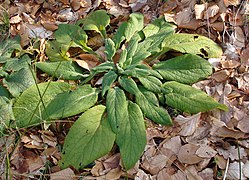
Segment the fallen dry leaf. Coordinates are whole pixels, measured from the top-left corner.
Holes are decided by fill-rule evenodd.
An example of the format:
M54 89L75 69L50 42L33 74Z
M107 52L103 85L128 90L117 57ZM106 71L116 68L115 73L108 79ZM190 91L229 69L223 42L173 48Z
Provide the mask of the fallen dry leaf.
M211 158L215 156L217 152L211 147L209 145L201 144L199 148L198 150L197 148L196 155L203 158Z
M243 162L232 162L234 163L230 163L228 168L227 175L227 179L246 179L246 178L242 172L240 170L240 166L241 166L243 170L244 164Z
M182 145L181 142L180 136L175 136L177 137L173 137L168 140L165 141L167 142L163 142L159 145L163 148L168 149L175 153L175 154L179 154L178 153Z
M213 180L214 178L213 179L214 173L213 169L209 168L207 168L197 174L204 180Z
M194 8L195 12L195 18L198 19L203 19L204 13L205 10L207 5L205 4L195 4Z
M207 11L205 11L204 15L204 19L208 19L213 17L218 14L219 10L219 6L217 5L213 5L209 7L208 7Z
M203 179L199 176L197 171L194 165L190 165L192 166L188 166L185 170L186 171L184 171L187 176L187 180L201 180Z
M74 171L69 168L66 168L66 169L59 171L55 173L50 174L50 179L53 180L73 180L77 179L75 177Z
M157 174L156 179L159 180L163 180L167 179L168 180L172 180L171 177L172 176L168 174L167 169L164 168Z
M22 20L22 19L19 14L16 15L10 18L9 23L12 24L17 24L21 22Z
M239 121L237 126L242 132L249 133L249 116L248 115L246 116L241 120Z
M168 157L162 154L158 154L160 155L157 155L150 157L145 158L141 165L142 167L153 175L157 174L162 168L166 166L168 159Z
M221 82L226 81L229 76L229 74L230 74L228 70L224 69L219 71L218 71L212 74L211 78L218 82Z
M249 162L248 159L244 165L243 169L243 173L246 178L249 178Z
M196 151L198 150L199 146L194 144L187 144L183 146L182 146L177 156L178 156L179 161L183 162L181 163L190 164L195 164L201 161L203 159L201 158L196 155Z
M181 127L181 131L180 131L179 135L184 136L188 136L192 135L195 131L198 125L198 123L200 119L201 114L199 113L197 114L196 114L192 116L185 117L181 115L177 116L175 119L175 120Z
M217 148L217 152L221 155L226 159L230 158L232 161L234 160L238 160L241 159L239 158L244 159L242 158L247 156L247 153L246 153L244 148L242 147L239 148L239 149L234 146L231 146L227 149ZM240 158L239 156L240 154Z

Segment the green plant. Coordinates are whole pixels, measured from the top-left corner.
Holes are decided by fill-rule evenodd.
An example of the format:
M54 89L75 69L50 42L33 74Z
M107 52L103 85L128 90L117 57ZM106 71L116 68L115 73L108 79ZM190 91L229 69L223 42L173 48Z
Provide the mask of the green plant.
M37 84L33 82L20 91L21 95L14 91L10 93L17 98L13 107L13 112L15 120L11 127L24 128L72 116L84 112L72 126L65 140L62 152L62 157L60 164L62 168L72 165L79 170L111 150L115 142L119 148L124 168L128 170L133 167L140 157L146 145L146 131L144 121L144 117L163 125L172 125L172 120L167 111L167 105L180 111L190 113L204 112L216 108L227 110L226 106L217 102L203 92L192 87L190 85L212 74L212 66L203 58L218 57L222 54L222 49L212 41L199 35L183 34L176 34L174 25L167 23L164 19L160 18L143 28L143 15L136 13L131 14L128 22L122 23L113 37L109 38L105 29L109 25L110 19L104 10L97 10L76 25L61 24L55 34L55 40L47 42L46 53L51 62L38 62L34 65L51 76L68 80L81 80L81 85L73 86L65 82L49 82ZM83 51L93 54L100 59L101 64L88 71L84 71L73 62L68 52L71 48L79 48ZM94 30L104 38L105 44L106 61L101 59L99 55L87 45L87 35L85 31ZM166 55L171 50L180 52L183 54L167 60L162 60L158 63L153 63L154 60ZM96 76L103 77L102 86L93 88L88 82ZM118 62L113 59L119 55ZM83 24L83 29L78 25ZM96 103L101 101L102 104Z

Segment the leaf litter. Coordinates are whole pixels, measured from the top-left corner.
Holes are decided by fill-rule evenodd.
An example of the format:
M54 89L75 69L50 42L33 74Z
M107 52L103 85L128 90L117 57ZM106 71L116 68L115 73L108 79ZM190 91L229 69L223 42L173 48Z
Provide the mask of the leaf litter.
M51 1L22 1L11 4L7 1L1 2L1 6L9 10L10 20L10 32L13 37L20 34L22 41L22 46L27 46L33 37L43 39L50 38L59 25L63 23L74 23L80 18L84 17L94 8L105 8L117 21L122 20L132 12L142 12L145 16L145 22L149 22L158 15L164 15L165 19L176 24L179 32L196 33L213 39L223 47L224 53L220 59L208 59L213 64L215 72L209 79L197 83L193 86L206 92L220 102L225 103L229 108L229 112L223 112L216 110L206 113L201 113L194 115L184 114L176 116L173 127L160 126L148 121L147 134L147 144L143 156L133 169L123 173L119 154L115 153L108 155L97 160L92 168L78 172L71 168L60 170L57 165L61 155L57 145L63 143L65 130L71 126L67 123L59 123L47 130L34 131L30 130L22 137L20 142L16 144L13 136L1 138L0 149L0 162L4 162L9 154L13 152L10 161L12 177L19 179L26 176L32 179L41 176L44 168L52 179L73 179L82 175L87 179L120 179L120 177L128 177L132 179L221 179L225 176L229 179L244 179L249 178L249 168L248 153L249 143L248 139L249 111L249 78L248 71L249 65L248 18L249 10L247 1L239 1L221 0L216 3L212 2L198 4L191 0L177 1L171 0L164 2L157 1L153 4L150 0L118 1L109 0L101 1L79 1L53 0ZM94 59L83 54L76 60L84 68L89 70L97 65ZM0 174L4 178L5 165L1 163ZM48 162L52 163L47 170L45 165ZM97 48L101 49L102 43L100 42Z

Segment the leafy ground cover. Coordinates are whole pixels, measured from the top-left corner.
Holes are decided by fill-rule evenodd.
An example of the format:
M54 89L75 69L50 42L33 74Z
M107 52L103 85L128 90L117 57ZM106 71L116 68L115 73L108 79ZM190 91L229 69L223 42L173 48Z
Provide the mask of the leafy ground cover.
M244 2L236 4L225 1L217 5L213 3L205 4L186 4L174 1L160 2L160 9L147 2L140 7L139 3L128 4L109 2L98 4L60 1L56 2L32 2L12 4L3 3L3 9L10 6L10 12L3 10L2 29L4 38L8 37L7 31L13 36L20 35L14 39L2 41L1 48L1 128L2 136L1 141L2 179L12 177L16 179L27 178L42 179L71 178L76 177L114 179L125 178L146 179L150 178L161 179L216 179L226 177L230 179L242 179L248 177L248 162L247 157L248 149L248 117L248 54L246 30L248 18L241 15L233 25L232 15L222 11L232 9L238 14L248 13L248 5ZM174 28L164 20L174 22L183 34L174 33ZM226 42L224 55L218 46L208 38L211 38L221 45ZM99 9L107 9L109 16L103 10L92 12L85 17L92 7ZM171 119L168 113L173 117L173 127L167 127L156 124L171 124ZM35 16L41 18L40 25L33 25ZM164 15L164 18L153 21L152 16ZM229 30L225 22L227 17L233 29ZM132 11L144 13L144 17L137 13L129 13L130 7ZM54 13L52 17L46 16L45 12ZM200 26L199 19L208 23ZM208 79L197 83L196 82L211 75ZM37 9L27 9L35 4ZM125 119L129 119L129 124L123 124ZM195 14L189 15L191 7ZM145 59L147 64L138 64ZM113 145L115 139L119 148ZM143 30L143 20L147 26ZM215 72L212 76L212 63ZM229 111L221 111L217 109L225 110L228 106ZM147 118L144 125L143 115ZM96 136L85 136L92 133ZM172 9L178 13L172 14ZM208 58L209 63L202 58ZM207 113L197 113L211 110ZM55 40L48 40L52 36ZM141 160L137 161L142 153ZM205 95L204 90L209 96Z

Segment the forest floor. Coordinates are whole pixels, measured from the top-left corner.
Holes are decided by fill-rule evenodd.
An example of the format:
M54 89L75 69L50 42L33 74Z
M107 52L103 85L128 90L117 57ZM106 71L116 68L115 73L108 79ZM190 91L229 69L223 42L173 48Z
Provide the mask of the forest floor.
M22 0L18 1L0 1L1 25L1 38L12 37L20 35L22 47L27 48L32 47L34 35L38 37L40 43L38 59L45 60L44 45L46 39L50 39L60 23L74 23L96 9L105 9L111 16L111 24L120 25L133 12L141 12L145 17L145 25L160 16L164 16L167 21L174 23L177 27L177 32L192 33L203 35L211 39L221 46L224 52L222 57L207 59L214 66L214 72L212 76L193 85L195 87L204 91L221 103L226 104L229 109L228 113L216 109L206 113L199 113L194 115L182 114L174 118L174 125L170 127L157 125L148 120L147 131L147 145L141 158L134 168L126 172L122 168L120 160L120 154L113 152L95 161L93 165L78 171L72 168L61 170L58 165L61 154L59 144L62 144L70 124L60 123L46 129L36 127L28 129L18 140L15 132L0 138L0 179L6 179L6 171L15 179L50 179L54 180L85 179L128 179L147 180L151 179L168 180L201 179L205 180L218 179L249 179L249 68L249 3L245 0L226 0L206 1L186 0L168 0L164 1L156 0L104 0L100 1L90 0L37 0L32 1ZM103 43L97 35L89 39L90 45L101 49ZM94 62L88 60L85 65L94 67ZM6 24L2 23L5 17L10 21ZM64 129L58 128L63 124Z

